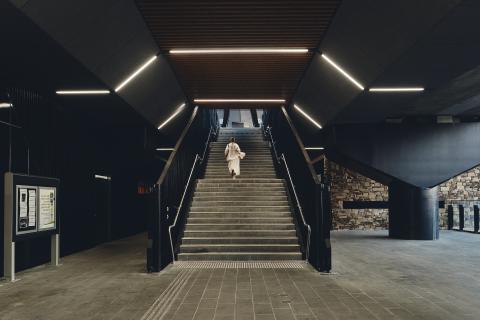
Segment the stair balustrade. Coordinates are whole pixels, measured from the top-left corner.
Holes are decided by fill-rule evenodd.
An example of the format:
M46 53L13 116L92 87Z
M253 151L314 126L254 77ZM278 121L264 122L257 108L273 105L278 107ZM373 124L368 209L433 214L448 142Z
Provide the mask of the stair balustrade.
M291 120L285 108L273 109L265 112L262 126L266 137L270 142L272 154L277 160L276 165L277 173L286 180L291 201L295 209L294 215L301 241L302 251L307 259L318 271L327 272L331 271L331 249L330 240L331 218L330 200L328 183L316 174L302 141Z
M215 110L195 108L186 126L183 130L152 192L149 205L147 263L147 271L152 272L158 272L175 260L176 251L182 231L185 225L187 208L192 196L193 184L203 173L206 161L204 161L210 143L216 136L219 125Z

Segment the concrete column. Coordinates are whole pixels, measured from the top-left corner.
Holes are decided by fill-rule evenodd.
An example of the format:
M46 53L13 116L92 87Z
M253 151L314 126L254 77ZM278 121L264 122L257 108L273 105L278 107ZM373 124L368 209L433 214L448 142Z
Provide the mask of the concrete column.
M389 237L394 238L416 240L436 240L439 236L439 230L438 219L439 215L438 204L438 188L421 188L410 185L400 181L394 181L389 186Z

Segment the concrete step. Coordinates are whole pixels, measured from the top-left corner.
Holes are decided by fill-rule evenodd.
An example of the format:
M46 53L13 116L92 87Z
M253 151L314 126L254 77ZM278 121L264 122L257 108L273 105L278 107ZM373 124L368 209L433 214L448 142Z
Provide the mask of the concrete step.
M215 253L213 252L209 252L205 253L182 253L178 254L178 261L209 261L213 260L220 261L247 261L256 260L260 261L265 260L265 261L274 260L301 260L302 256L300 252L276 252L272 253L264 252L230 252L232 253L224 252Z
M223 191L227 192L244 191L250 191L254 192L261 191L280 191L285 190L283 185L279 184L265 184L254 186L256 185L245 183L247 184L231 184L227 183L217 184L213 183L209 184L210 183L201 184L197 185L196 190L199 191L216 191L220 192ZM241 177L239 177L237 180L244 179Z
M219 253L228 252L270 252L268 253L277 252L300 252L300 246L297 244L199 244L182 244L180 247L180 253L198 253L215 252Z
M255 166L251 168L250 167L246 168L248 169L267 170L270 169L274 170L275 168L274 164L273 166L273 161L270 162L272 163L267 163L255 164ZM221 161L223 162L218 164L212 163L208 163L207 166L207 170L215 169L220 170L225 170L223 169L227 168L227 161ZM242 167L246 167L245 166L242 162Z
M202 190L196 189L193 196L253 196L257 196L260 194L253 188L228 188L224 189L212 187L213 188L203 188ZM274 188L257 188L263 191L260 196L286 196L287 194L283 186L281 186Z
M262 175L269 174L275 174L275 170L271 169L256 169L255 170L254 165L250 166L240 165L240 173L249 175L256 174L264 174ZM225 164L224 168L212 170L213 169L207 169L205 173L208 174L228 174L228 168Z
M236 175L236 179L243 178L273 178L277 177L276 174L264 174L250 173L246 173L240 172L240 175ZM214 174L210 173L204 175L204 178L228 178L232 179L231 175L228 174L228 171L227 173L219 174Z
M248 146L243 145L242 147L241 145L241 151L248 152L246 151L255 152L264 153L266 152L270 153L270 149L269 149L268 145L262 146L264 145ZM219 146L221 145L217 146L214 146L210 147L210 153L214 152L223 153L225 152L225 146Z
M267 173L275 173L274 167L270 168L255 168L254 166L250 167L242 165L241 164L240 170L241 168L241 173L260 173L258 174ZM227 172L228 174L228 168L226 165L222 167L224 168L208 168L207 166L206 173L214 173L212 174L219 173L223 173Z
M247 176L255 178L255 175L258 175L258 178L268 178L267 176L274 178L277 178L276 173L273 169L267 170L253 170L246 168L242 168L241 166L240 173L243 177ZM226 175L229 177L231 177L229 173L227 168L223 169L225 170L211 170L207 172L205 172L205 175L209 175L213 176L218 175Z
M263 189L267 188L284 187L283 182L263 182L265 183L260 182L254 183L256 182L249 182L246 180L251 180L252 178L239 177L238 179L233 180L230 176L229 178L222 178L220 182L217 181L221 179L216 178L200 179L201 180L207 180L207 182L196 183L198 187L228 187L249 188L253 188L250 190L254 190L259 188Z
M294 223L276 223L274 224L270 223L260 224L262 223L240 224L223 224L219 223L205 224L201 224L187 223L186 226L185 231L202 230L207 231L211 231L215 230L219 231L230 230L236 231L253 230L294 230L295 228Z
M291 212L287 211L271 212L260 212L262 213L256 212L202 212L196 211L198 212L190 212L188 217L197 218L212 218L216 219L229 218L256 218L260 217L267 218L291 218Z
M290 207L288 205L280 206L281 205L275 206L257 206L259 205L249 206L245 205L232 207L226 206L228 207L214 207L206 205L194 205L196 206L191 206L190 211L193 212L240 212L244 211L255 212L273 212L277 211L283 212L290 211Z
M267 192L272 191L284 191L285 186L278 184L272 185L268 184L258 185L257 186L250 184L233 184L223 183L221 184L205 184L197 185L196 190L199 191L223 191L227 192L244 191L258 192L267 191ZM243 179L240 176L237 180Z
M184 237L182 240L182 244L298 244L298 239L295 237Z
M234 193L229 194L231 195L195 195L193 200L198 202L211 201L281 201L288 202L288 199L286 195L277 195L271 196L273 195L256 194L245 196L238 195Z
M233 192L241 194L248 193L246 194L253 193L257 193L258 191L267 192L285 192L285 188L283 184L274 186L269 185L262 187L245 187L241 185L229 187L211 186L207 184L202 184L202 188L197 186L196 192L209 192L218 193L225 192L229 193Z
M269 144L267 141L259 140L256 141L252 140L248 140L250 141L246 141L238 142L242 144L240 145L239 143L239 145L242 150L245 149L258 149L269 150ZM225 141L226 142L213 142L209 145L211 149L217 148L220 150L225 150L225 149L229 142Z
M252 162L262 164L273 164L273 160L274 161L272 156L253 156L255 157L249 156L248 158L246 157L240 161L243 164ZM213 162L215 162L219 164L221 163L225 163L227 162L225 157L223 156L210 156L207 160L209 164Z
M229 218L224 217L218 218L220 217L198 217L198 215L194 215L187 218L187 223L198 224L217 224L215 223L224 224L259 224L276 223L280 223L284 224L293 222L291 217L227 217Z
M263 178L253 178L238 180L232 182L232 181L231 177L230 179L198 179L198 184L219 183L233 183L237 184L250 183L256 184L259 183L263 184L270 183L283 183L283 179L277 178L271 178L267 179Z
M245 201L239 200L198 200L194 198L192 202L192 207L205 206L214 206L219 208L226 207L235 207L239 208L247 206L249 207L254 206L288 206L289 204L287 200L243 200Z
M273 162L273 157L269 154L261 154L263 155L258 154L254 154L246 153L246 154L245 158L241 160L241 162L262 161L266 162L267 161ZM209 161L214 161L212 160L226 162L226 157L222 154L210 154L208 158Z
M273 167L269 168L258 168L241 165L241 172L242 174L247 173L260 174L264 173L275 174L276 172ZM226 165L222 167L211 168L207 168L205 172L206 174L211 173L215 174L216 173L228 173L228 168Z
M264 230L258 229L260 230L184 230L184 237L246 237L250 238L257 237L296 237L296 232L294 229L282 230Z
M272 155L269 153L251 153L245 152L246 154L244 158L240 160L243 161L252 160L256 159L260 160L261 159L265 160L269 159L273 161ZM226 161L225 155L222 153L211 153L208 159L211 160L221 160Z

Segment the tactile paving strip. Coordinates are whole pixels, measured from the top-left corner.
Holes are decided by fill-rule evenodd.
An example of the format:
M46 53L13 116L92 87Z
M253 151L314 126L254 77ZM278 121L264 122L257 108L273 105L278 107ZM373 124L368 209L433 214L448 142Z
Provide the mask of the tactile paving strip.
M183 269L302 269L306 267L306 262L302 261L179 261L174 263L173 267Z

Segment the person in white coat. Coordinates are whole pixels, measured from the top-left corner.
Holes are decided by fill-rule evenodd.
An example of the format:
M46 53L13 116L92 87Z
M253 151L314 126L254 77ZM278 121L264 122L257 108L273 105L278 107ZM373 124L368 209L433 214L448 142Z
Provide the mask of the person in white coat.
M234 138L232 137L227 145L225 149L225 153L227 164L228 162L228 167L229 173L232 177L235 180L236 176L240 175L240 159L244 159L245 153L241 151L239 145L236 143Z

